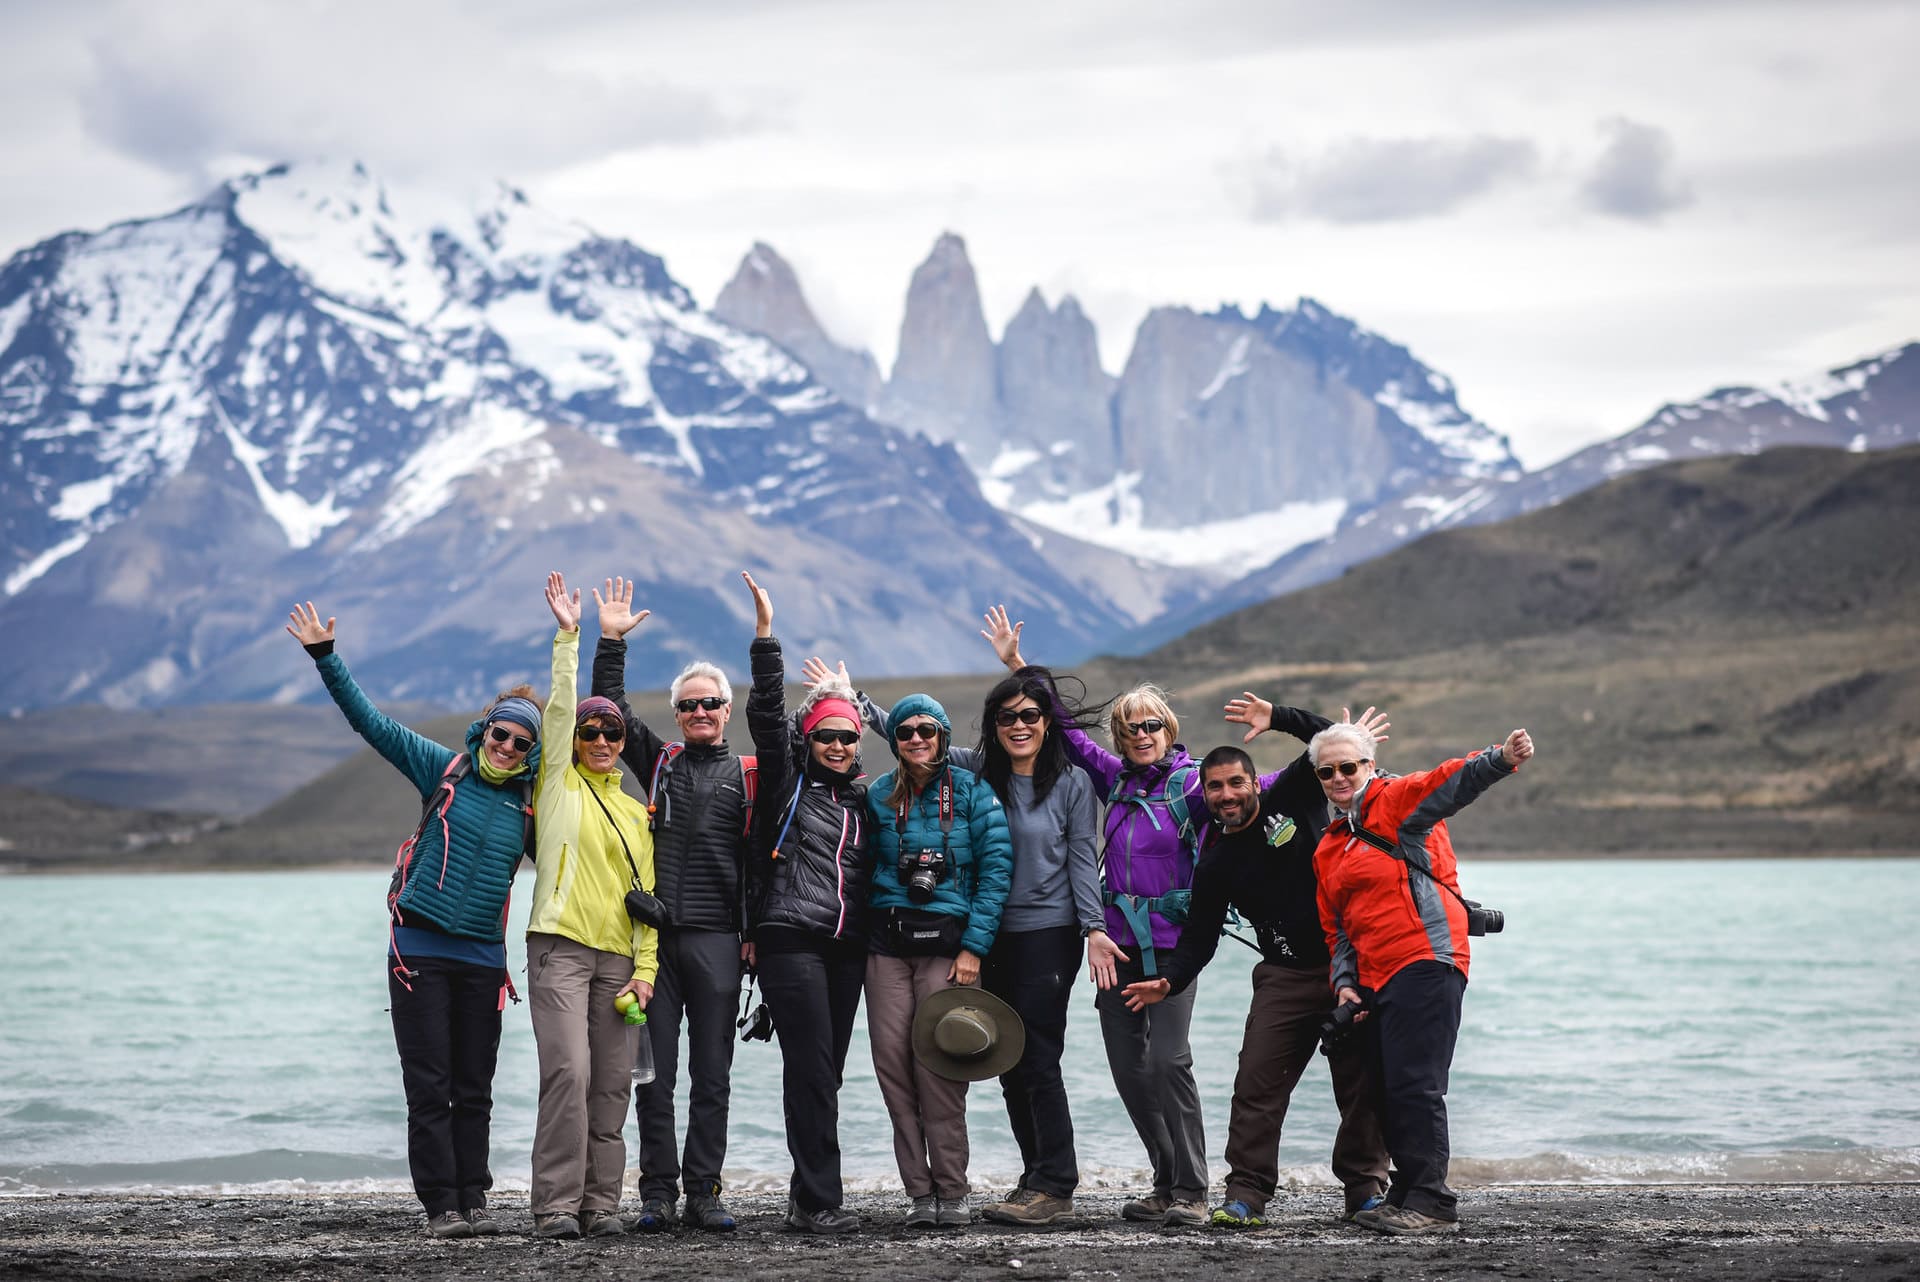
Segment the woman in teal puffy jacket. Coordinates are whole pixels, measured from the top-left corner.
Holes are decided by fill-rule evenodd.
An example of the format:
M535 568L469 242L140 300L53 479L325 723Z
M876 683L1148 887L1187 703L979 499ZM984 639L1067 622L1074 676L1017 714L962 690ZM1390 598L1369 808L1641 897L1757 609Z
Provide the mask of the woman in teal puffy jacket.
M1012 847L1005 814L993 790L973 773L948 762L952 725L938 701L917 693L897 703L886 719L887 735L900 766L870 784L867 803L873 819L872 934L866 981L870 1039L877 1077L892 1121L896 1161L911 1204L907 1227L962 1226L969 1222L965 1112L966 1083L942 1078L916 1063L910 1040L918 1004L946 986L978 984L981 961L993 944L1012 877Z
M361 691L334 650L334 618L322 624L311 602L293 609L288 630L314 658L325 686L353 729L409 780L424 802L423 819L397 865L388 898L392 926L387 961L390 1008L408 1107L408 1157L413 1183L435 1238L497 1234L499 1226L488 1211L491 1092L508 984L504 932L510 886L520 858L531 851L531 781L538 771L540 712L530 687L520 686L500 696L469 726L461 753L425 738L380 712Z

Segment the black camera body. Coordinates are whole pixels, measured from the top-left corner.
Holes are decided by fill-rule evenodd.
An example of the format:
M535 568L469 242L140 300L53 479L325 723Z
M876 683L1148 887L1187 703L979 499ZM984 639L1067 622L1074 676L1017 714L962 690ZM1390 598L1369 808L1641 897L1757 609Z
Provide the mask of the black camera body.
M764 1001L760 1001L750 1012L738 1018L736 1025L741 1031L742 1041L769 1041L773 1034L773 1021Z
M1367 1008L1362 1002L1343 1002L1328 1013L1319 1030L1321 1050L1323 1054L1331 1054L1332 1050L1352 1035L1356 1028L1355 1018Z
M898 872L908 898L914 904L924 904L931 901L936 887L947 873L947 861L944 851L935 849L918 849L901 851L898 860Z
M1479 901L1463 899L1461 901L1467 912L1467 932L1469 936L1481 936L1502 932L1504 928L1504 914L1501 910L1484 907Z

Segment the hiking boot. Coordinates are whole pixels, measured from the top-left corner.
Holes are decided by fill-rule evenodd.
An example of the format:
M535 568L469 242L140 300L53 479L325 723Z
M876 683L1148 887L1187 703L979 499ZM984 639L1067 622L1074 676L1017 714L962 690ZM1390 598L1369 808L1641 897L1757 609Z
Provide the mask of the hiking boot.
M786 1218L786 1223L789 1228L797 1231L823 1235L837 1235L854 1231L860 1224L860 1218L842 1207L834 1207L810 1212L801 1210L796 1201L790 1197Z
M1396 1236L1437 1234L1456 1232L1459 1226L1457 1221L1433 1217L1409 1208L1387 1205L1356 1217L1356 1222L1376 1231Z
M474 1235L473 1226L457 1211L450 1210L430 1217L427 1222L427 1231L430 1236L439 1239L469 1238Z
M684 1218L687 1223L702 1230L714 1232L730 1232L736 1228L736 1221L733 1215L724 1208L717 1195L689 1195L686 1201Z
M673 1226L676 1221L674 1203L670 1200L657 1197L645 1198L629 1227L629 1231L639 1233L650 1233L661 1232Z
M1372 1217L1369 1213L1375 1212L1386 1205L1386 1200L1383 1194L1376 1193L1369 1196L1361 1203L1348 1209L1342 1218L1348 1223L1360 1223L1360 1216L1369 1215L1369 1225Z
M972 1221L971 1213L966 1196L956 1198L936 1198L936 1221L939 1227L961 1228L968 1227Z
M540 1238L554 1240L575 1240L581 1237L581 1229L579 1221L574 1215L563 1213L535 1214L534 1221L534 1235Z
M1011 1193L1004 1201L984 1207L982 1214L986 1220L996 1223L1028 1227L1051 1225L1074 1216L1073 1198L1051 1195L1032 1188L1020 1188Z
M470 1208L464 1213L464 1217L471 1227L474 1236L498 1236L501 1230L499 1222L493 1217L488 1208L483 1206Z
M1208 1221L1208 1212L1204 1202L1198 1199L1183 1199L1172 1201L1162 1218L1162 1225L1166 1227L1195 1227L1205 1225Z
M1131 1200L1122 1206L1122 1219L1138 1222L1161 1222L1172 1205L1172 1199L1167 1195L1156 1191L1145 1196Z
M622 1235L629 1231L626 1223L615 1211L592 1211L586 1213L582 1227L584 1235L588 1237L602 1237Z
M904 1220L903 1226L907 1228L930 1228L938 1225L938 1199L932 1194L912 1198L910 1208Z
M1249 1203L1237 1199L1228 1201L1211 1212L1210 1221L1216 1227L1243 1229L1263 1227L1264 1221L1259 1213L1253 1210Z

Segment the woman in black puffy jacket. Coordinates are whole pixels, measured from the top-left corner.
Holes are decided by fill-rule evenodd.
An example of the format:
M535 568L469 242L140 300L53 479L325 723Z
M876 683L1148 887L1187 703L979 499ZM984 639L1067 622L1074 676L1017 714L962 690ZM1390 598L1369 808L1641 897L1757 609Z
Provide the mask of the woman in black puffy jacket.
M868 898L868 833L865 786L858 781L860 716L852 689L840 680L812 687L798 713L800 738L795 742L786 712L781 648L771 633L772 607L766 593L746 574L756 605L756 635L751 652L753 687L745 710L759 761L752 844L748 860L748 916L753 957L781 1048L786 1132L794 1163L787 1223L800 1231L835 1235L858 1228L859 1218L844 1208L837 1129L838 1093L862 989L867 954L864 911Z

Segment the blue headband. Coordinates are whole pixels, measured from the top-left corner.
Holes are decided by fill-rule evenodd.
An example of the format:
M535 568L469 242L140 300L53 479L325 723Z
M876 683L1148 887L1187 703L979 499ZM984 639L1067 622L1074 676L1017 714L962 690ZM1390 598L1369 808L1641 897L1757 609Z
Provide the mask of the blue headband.
M485 717L486 722L505 721L522 726L537 740L540 732L541 710L532 700L519 696L510 696L501 700L488 711Z

